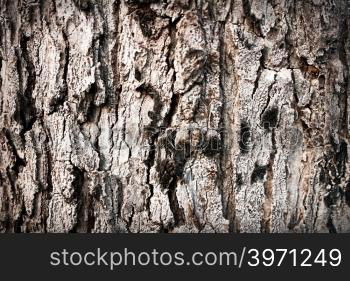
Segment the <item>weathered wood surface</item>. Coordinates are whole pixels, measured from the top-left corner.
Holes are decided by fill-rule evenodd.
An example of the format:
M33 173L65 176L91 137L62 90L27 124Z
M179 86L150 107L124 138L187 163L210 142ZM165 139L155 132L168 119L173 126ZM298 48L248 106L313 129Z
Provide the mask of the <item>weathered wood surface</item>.
M350 4L347 0L238 0L98 1L86 0L24 1L0 0L0 232L350 232L349 118Z

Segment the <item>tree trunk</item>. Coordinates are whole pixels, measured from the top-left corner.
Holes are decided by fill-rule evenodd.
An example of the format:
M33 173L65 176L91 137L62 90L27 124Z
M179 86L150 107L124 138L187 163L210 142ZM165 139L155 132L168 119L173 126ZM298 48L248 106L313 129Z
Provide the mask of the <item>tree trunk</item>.
M350 4L349 0L169 0L165 1L139 0L51 0L0 0L0 232L350 232L350 168L349 157L350 93L349 73L350 51L349 27Z

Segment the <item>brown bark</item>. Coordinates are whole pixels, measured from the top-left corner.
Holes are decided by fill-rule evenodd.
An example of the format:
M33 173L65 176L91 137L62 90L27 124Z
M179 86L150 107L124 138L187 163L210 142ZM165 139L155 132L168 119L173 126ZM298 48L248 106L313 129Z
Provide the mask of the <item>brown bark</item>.
M0 0L0 232L350 232L349 107L349 70L350 54L349 21L350 5L348 0L327 1L323 0L292 1L276 0L200 0L136 1L90 0L20 1Z

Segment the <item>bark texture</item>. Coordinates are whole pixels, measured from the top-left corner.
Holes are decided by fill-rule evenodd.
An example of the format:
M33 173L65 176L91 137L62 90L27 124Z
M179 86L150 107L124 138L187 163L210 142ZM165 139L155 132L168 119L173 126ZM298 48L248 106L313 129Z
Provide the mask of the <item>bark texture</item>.
M350 232L350 165L349 161L350 91L349 74L350 52L349 24L350 4L348 0L142 0L54 0L0 0L0 232Z

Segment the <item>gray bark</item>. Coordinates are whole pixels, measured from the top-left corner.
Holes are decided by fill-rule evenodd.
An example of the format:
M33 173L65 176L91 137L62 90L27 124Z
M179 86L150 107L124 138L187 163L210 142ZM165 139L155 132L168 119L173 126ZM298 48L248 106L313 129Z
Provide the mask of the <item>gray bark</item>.
M346 0L170 0L164 1L62 0L0 0L0 232L350 232L349 105L349 72L350 52L349 25L350 3Z

